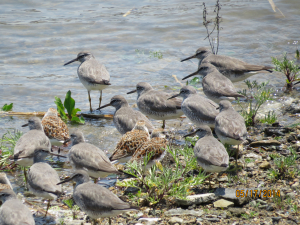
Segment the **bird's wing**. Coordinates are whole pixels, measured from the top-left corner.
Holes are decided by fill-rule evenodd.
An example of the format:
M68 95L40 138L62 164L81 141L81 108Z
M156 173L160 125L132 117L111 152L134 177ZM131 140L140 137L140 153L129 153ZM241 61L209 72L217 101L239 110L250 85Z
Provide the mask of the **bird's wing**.
M96 59L91 59L93 60L88 60L84 62L80 65L78 69L78 73L87 81L91 83L107 85L110 85L109 80L110 82L110 76L105 66L99 63Z
M49 116L42 120L42 124L44 129L45 134L50 138L54 138L58 140L64 141L70 139L69 131L67 125L58 117Z

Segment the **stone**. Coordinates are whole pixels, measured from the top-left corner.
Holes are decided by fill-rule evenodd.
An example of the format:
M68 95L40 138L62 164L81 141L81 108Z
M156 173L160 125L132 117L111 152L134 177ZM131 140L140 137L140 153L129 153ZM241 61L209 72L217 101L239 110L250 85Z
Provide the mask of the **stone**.
M234 203L230 201L223 199L221 199L213 203L215 208L227 208L235 205L234 204Z
M253 168L255 165L253 162L251 163L249 163L245 166L248 168Z
M290 129L286 127L266 127L264 131L267 136L274 136L272 135L279 136L284 136L286 132L287 133L290 132Z
M165 216L173 216L177 215L175 216L184 215L190 215L198 217L202 216L204 212L202 211L204 210L195 211L197 210L186 210L179 208L175 209L171 209L165 212Z
M282 220L282 217L272 217L273 224L274 223L278 223L281 218Z
M269 204L271 205L267 205L266 210L269 211L273 211L275 209L273 205Z
M265 201L260 199L256 199L256 201L263 205L266 205L268 203Z
M259 141L255 141L251 143L250 142L250 147L254 147L265 146L275 146L273 145L278 146L282 144L279 141L275 140L261 140Z
M181 224L185 221L181 218L177 217L173 217L171 218L170 218L168 222L170 223L168 224L176 224L177 223Z
M212 222L220 222L220 219L218 218L205 218L207 221Z
M174 201L180 206L186 206L202 204L211 202L216 199L216 197L214 193L205 193L207 194L191 195L186 197L186 199L178 199L178 198Z
M223 188L217 188L215 192L213 193L218 197L220 197L227 200L234 202L234 204L239 206L242 205L246 204L252 200L249 193L247 197L237 197L237 193L236 190L240 191L243 189L239 189ZM244 189L245 192L248 189Z
M254 153L250 153L245 155L244 154L244 158L254 158L260 160L262 160L262 156L259 155Z
M245 209L241 208L238 208L232 207L227 210L232 214L232 215L236 217L240 217L242 213L243 215L245 213Z
M300 113L300 107L299 102L300 101L296 100L294 101L293 101L291 105L286 108L285 111L290 113L293 114Z
M129 187L124 191L124 195L132 194L136 194L140 189L135 187Z
M259 166L260 169L264 169L265 170L271 168L271 164L267 161L263 161Z
M137 221L144 222L142 221L146 222L147 225L151 225L154 224L152 225L159 223L157 222L163 219L160 218L141 218Z

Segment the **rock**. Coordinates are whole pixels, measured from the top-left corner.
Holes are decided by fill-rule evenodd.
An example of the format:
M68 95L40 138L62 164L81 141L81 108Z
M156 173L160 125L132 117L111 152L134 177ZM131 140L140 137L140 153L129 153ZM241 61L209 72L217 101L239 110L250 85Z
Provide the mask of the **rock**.
M299 185L299 182L295 182L291 187L292 189L296 189Z
M208 203L216 199L216 197L214 193L205 193L207 194L191 195L186 197L186 199L176 199L175 201L178 205L183 206L197 205L200 204Z
M208 221L213 222L220 222L220 219L218 218L204 218Z
M264 131L267 136L274 136L272 135L279 136L284 136L286 132L287 133L290 132L290 129L285 127L266 127Z
M249 163L245 166L248 168L252 168L256 165L253 163Z
M178 215L176 216L183 215L190 215L194 216L199 217L203 215L203 210L196 211L194 210L186 210L179 208L175 209L173 209L169 210L164 213L166 217L167 216L173 216Z
M223 199L221 199L215 202L214 203L214 207L219 208L227 208L235 205L234 204L234 203L230 201Z
M273 224L274 223L278 223L279 221L282 217L272 217Z
M265 170L271 168L271 164L267 161L263 161L259 166L260 169L264 169Z
M184 220L181 218L177 217L173 217L169 219L169 224L176 224L177 223L182 224Z
M266 210L269 211L273 211L274 210L274 206L272 205L267 205Z
M254 153L251 153L247 154L243 157L246 158L254 158L260 160L262 160L262 156L258 155Z
M234 204L239 206L242 205L247 204L251 199L250 194L246 197L237 197L237 195L236 189L225 188L217 188L215 192L214 193L217 197L221 197L221 198L234 202ZM241 189L237 189L239 191L241 191ZM247 189L243 190L246 191Z
M300 101L296 100L294 101L293 101L291 105L286 108L285 111L290 113L293 114L300 113L300 107L299 102Z
M262 140L260 141L255 141L251 143L250 142L250 147L254 147L265 146L275 146L273 145L278 146L282 144L279 141L275 140Z
M160 218L141 218L137 221L141 221L139 222L145 221L147 225L156 224L157 224L158 221L163 220Z
M228 182L228 176L225 176L218 178L218 181L221 182Z
M288 193L287 193L285 197L285 198L289 198L294 199L296 198L296 193L292 192Z
M124 195L132 194L136 194L140 189L135 187L129 187L124 191Z
M240 217L242 213L243 215L245 213L245 210L242 208L238 208L232 207L227 210L232 214L232 215L236 217Z
M259 199L256 200L256 201L263 205L266 205L268 203L266 201Z

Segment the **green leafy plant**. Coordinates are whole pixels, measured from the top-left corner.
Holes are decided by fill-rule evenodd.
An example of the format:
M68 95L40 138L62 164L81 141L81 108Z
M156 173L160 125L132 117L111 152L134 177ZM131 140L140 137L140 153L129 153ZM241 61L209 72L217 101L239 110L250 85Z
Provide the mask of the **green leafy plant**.
M260 107L268 100L272 100L271 94L272 92L272 88L267 88L267 82L264 82L260 84L258 84L256 80L251 82L247 79L245 82L248 88L248 90L244 89L243 91L239 93L245 96L248 100L246 106L243 106L239 99L237 101L238 105L241 107L242 111L241 113L245 120L246 126L254 126L255 122L255 118Z
M71 93L70 89L67 93L63 105L61 99L56 96L55 95L55 100L54 102L57 106L57 110L59 113L62 119L65 121L69 120L69 121L77 123L81 123L84 124L85 122L84 118L81 116L80 118L76 116L77 112L82 111L78 108L75 108L75 100L71 97ZM68 114L65 113L65 111L66 109Z
M300 83L299 72L300 72L299 65L296 64L295 61L287 59L287 54L285 53L283 57L280 59L278 59L274 57L272 57L272 61L275 67L274 71L282 72L286 77L286 91L289 92L293 89L294 85Z
M198 77L194 77L192 80L188 81L186 81L186 85L188 85L196 87L197 84L200 83L200 78Z
M11 111L13 107L13 103L12 103L8 105L6 104L2 107L2 111Z
M79 207L78 206L74 204L73 200L71 198L69 199L63 200L63 201L72 211L73 216L73 220L76 219L77 215L76 217L76 213L79 211Z
M263 119L258 120L262 123L271 124L275 123L277 121L277 117L274 111L269 111L265 116L265 118Z

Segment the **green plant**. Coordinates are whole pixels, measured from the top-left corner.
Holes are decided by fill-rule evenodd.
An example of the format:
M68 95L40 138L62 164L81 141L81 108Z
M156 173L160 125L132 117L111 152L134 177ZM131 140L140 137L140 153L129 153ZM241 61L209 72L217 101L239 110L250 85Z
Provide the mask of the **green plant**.
M271 96L272 88L267 88L267 82L264 82L260 84L258 84L256 80L251 82L247 79L245 82L248 88L248 92L245 88L242 92L238 92L248 98L248 102L244 108L238 97L237 104L241 107L242 111L241 113L245 120L246 126L254 126L255 122L255 118L260 107L268 100L272 100Z
M287 54L285 53L283 57L280 59L278 59L274 57L272 57L272 61L275 67L274 70L280 72L282 72L286 77L286 91L289 92L293 89L294 85L300 83L299 72L300 72L299 65L296 64L295 61L291 60L289 61L287 58Z
M63 201L72 211L73 216L73 220L76 219L77 215L76 217L76 213L79 211L79 207L78 206L74 204L73 200L71 198L69 199L63 200Z
M71 96L71 92L70 89L67 93L63 105L61 99L56 96L55 95L55 100L54 102L57 106L57 110L59 113L62 119L65 121L69 120L69 121L77 123L82 123L83 125L85 121L83 117L81 116L80 118L76 115L78 111L82 111L78 108L75 108L75 101ZM66 109L68 114L65 113L65 109Z
M149 51L149 57L152 58L150 57L161 59L163 58L163 54L159 51Z
M4 111L11 111L13 107L13 103L12 103L8 105L6 104L4 105L1 110Z
M277 121L277 117L275 113L275 111L269 111L265 116L265 118L264 119L260 119L260 121L261 123L272 124L276 122Z
M186 81L186 85L190 85L191 86L196 87L197 84L200 83L200 78L198 77L194 77L192 80L188 81Z
M245 219L248 220L257 216L259 214L257 213L252 211L248 214L246 213L240 215Z

